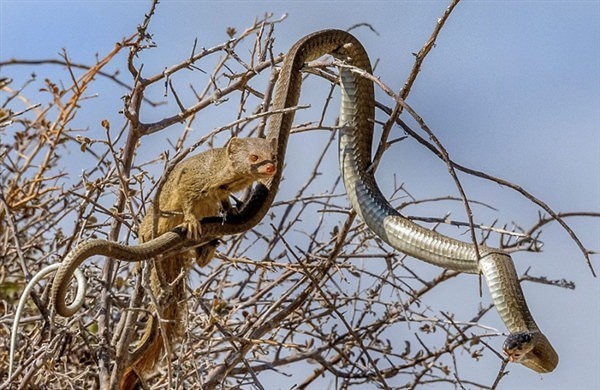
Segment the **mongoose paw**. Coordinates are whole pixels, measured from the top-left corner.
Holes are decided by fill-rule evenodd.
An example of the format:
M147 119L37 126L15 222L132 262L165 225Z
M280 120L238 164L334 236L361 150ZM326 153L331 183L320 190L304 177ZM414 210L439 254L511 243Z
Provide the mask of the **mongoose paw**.
M184 221L182 225L187 229L187 238L192 241L198 241L201 235L202 231L199 221L195 218L191 218L193 219L188 219Z

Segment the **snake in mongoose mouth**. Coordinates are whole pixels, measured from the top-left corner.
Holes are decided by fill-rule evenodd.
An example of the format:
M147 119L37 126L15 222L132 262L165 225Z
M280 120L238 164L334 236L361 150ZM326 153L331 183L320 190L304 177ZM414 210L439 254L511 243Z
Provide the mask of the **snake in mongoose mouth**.
M359 216L374 233L394 248L408 255L446 269L475 274L483 274L495 305L510 334L504 344L504 349L511 361L518 362L540 373L552 372L558 363L558 355L536 324L527 306L511 257L501 250L459 241L420 226L405 218L389 204L378 187L370 167L374 119L374 89L372 81L358 75L343 66L340 70L341 94L339 156L343 180L352 206ZM330 54L350 65L370 73L372 69L366 51L354 36L342 30L323 30L303 37L290 49L283 62L272 107L274 111L297 106L302 82L301 73L306 62ZM68 306L65 301L68 284L75 270L84 260L93 255L101 255L128 261L141 261L190 244L180 232L170 232L141 245L129 246L98 239L85 241L70 252L57 272L53 282L51 297L60 315L71 316L81 305L83 300L76 300ZM255 226L265 215L273 202L281 180L288 139L295 112L274 113L270 118L267 138L277 140L277 172L267 186L258 183L250 198L238 214L229 216L224 219L218 217L202 219L203 242L219 236L241 233Z

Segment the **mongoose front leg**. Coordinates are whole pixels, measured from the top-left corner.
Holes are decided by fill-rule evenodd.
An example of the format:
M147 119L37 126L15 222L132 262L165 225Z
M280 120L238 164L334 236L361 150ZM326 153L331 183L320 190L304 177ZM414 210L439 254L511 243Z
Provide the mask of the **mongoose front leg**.
M187 232L187 239L194 241L199 241L202 231L200 223L193 211L193 202L189 197L184 203L182 208L183 216L183 221L181 225L186 228Z

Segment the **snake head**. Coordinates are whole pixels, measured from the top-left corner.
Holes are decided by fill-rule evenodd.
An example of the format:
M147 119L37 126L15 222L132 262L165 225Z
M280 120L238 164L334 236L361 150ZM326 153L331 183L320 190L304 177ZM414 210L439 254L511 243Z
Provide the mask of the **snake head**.
M514 362L520 362L534 347L533 341L533 336L531 332L517 332L509 335L505 341L503 347L504 352L508 357L509 361Z

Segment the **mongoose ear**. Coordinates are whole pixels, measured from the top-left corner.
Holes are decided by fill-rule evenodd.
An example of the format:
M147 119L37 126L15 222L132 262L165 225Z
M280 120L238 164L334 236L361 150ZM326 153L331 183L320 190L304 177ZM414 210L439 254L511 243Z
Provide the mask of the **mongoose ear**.
M226 148L227 154L230 155L236 153L239 149L240 143L240 139L236 137L232 137L227 143Z
M277 140L276 138L272 138L270 141L270 145L272 150L272 153L275 153L277 150Z

